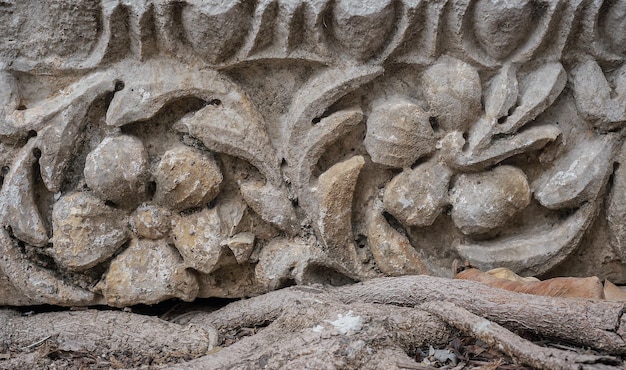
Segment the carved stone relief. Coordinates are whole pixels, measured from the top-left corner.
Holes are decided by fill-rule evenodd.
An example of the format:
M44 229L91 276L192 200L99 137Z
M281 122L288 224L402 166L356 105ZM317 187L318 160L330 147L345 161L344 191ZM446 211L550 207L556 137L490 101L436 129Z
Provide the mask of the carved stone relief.
M344 284L380 275L427 274L448 276L453 259L464 259L481 268L507 267L523 275L596 275L626 284L626 171L623 138L626 115L626 1L548 0L390 0L126 1L0 1L0 31L5 35L0 46L0 222L0 304L113 305L152 304L171 298L243 297L294 284L323 283Z

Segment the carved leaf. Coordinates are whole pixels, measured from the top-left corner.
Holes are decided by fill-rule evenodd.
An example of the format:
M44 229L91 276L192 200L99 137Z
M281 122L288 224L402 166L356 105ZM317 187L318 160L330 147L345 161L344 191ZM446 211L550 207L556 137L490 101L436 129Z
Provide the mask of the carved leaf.
M369 209L368 214L367 226L368 234L368 244L378 267L382 272L388 275L395 276L410 274L429 274L430 270L426 266L424 262L410 242L407 237L403 235L394 229L377 209Z
M92 103L104 94L114 90L114 82L106 75L102 75L98 78L86 79L81 84L86 87L78 90L82 93L74 95L67 103L63 110L59 112L46 122L47 126L39 136L42 155L39 161L42 179L47 188L52 192L58 192L65 177L65 170L75 149L75 144L79 137L83 128L87 124L86 115Z
M241 194L246 202L262 219L275 225L282 230L292 234L297 233L298 227L298 221L293 207L284 188L277 189L269 184L261 185L250 182L242 182L240 185Z
M79 105L93 102L99 96L108 91L114 91L116 82L113 71L107 71L94 73L88 76L76 83L69 86L63 90L57 95L31 107L23 110L15 110L10 114L4 117L6 122L1 128L1 132L3 136L18 136L25 137L30 129L38 132L46 128L54 117L64 111L68 110L74 105Z
M296 166L297 170L296 174L295 183L301 186L308 186L310 182L313 168L321 156L329 145L348 133L356 125L362 120L363 114L360 108L345 110L335 113L328 117L324 118L317 124L317 128L310 131L305 140L299 147L305 146L304 150L296 157L291 158L297 158Z
M299 90L292 102L292 108L285 118L290 128L288 140L288 158L294 158L298 161L288 167L289 174L303 206L309 214L315 211L306 205L306 200L312 174L312 168L328 145L347 133L350 127L358 123L362 117L360 110L354 111L340 112L334 117L330 116L324 119L323 114L331 105L351 91L372 80L383 72L383 68L375 66L349 66L325 70L314 77ZM314 126L313 121L319 122Z
M243 116L235 109L223 105L217 106L209 105L194 113L184 117L174 125L175 129L182 133L186 133L202 141L205 146L212 151L224 153L246 160L254 166L276 187L280 187L282 178L279 172L280 163L267 135L258 122L250 121L250 117Z
M516 103L518 95L518 83L516 75L516 68L510 64L506 64L492 80L485 92L485 112L488 120L496 119L505 116L511 107Z
M520 94L518 100L519 105L506 120L496 127L495 133L512 133L516 131L525 124L534 119L556 100L564 88L567 81L567 75L563 67L560 63L549 63L528 74L520 83Z
M572 71L572 81L574 97L576 105L580 113L587 119L592 121L597 127L609 130L620 126L626 118L626 104L624 104L624 88L623 77L617 79L615 92L618 94L615 98L611 98L612 90L600 66L593 60L589 60L576 66Z
M540 275L548 271L566 258L577 246L585 232L594 219L596 205L588 202L568 218L557 225L518 236L497 239L493 241L466 244L462 243L456 246L457 250L462 258L467 260L482 270L486 270L498 267L506 267L521 275Z
M0 227L0 268L9 279L13 286L17 287L24 295L36 302L64 306L86 305L102 303L98 301L98 296L93 293L73 285L69 284L56 276L52 272L41 267L30 261L20 253L15 241L11 239L7 231Z
M39 211L35 202L33 185L34 181L34 165L38 162L34 152L36 148L37 138L31 138L27 144L21 149L10 170L5 179L5 182L0 192L0 217L3 226L10 226L15 237L29 244L42 247L48 245L48 238L46 229L42 221Z
M365 162L363 157L355 156L350 159L333 166L319 177L319 182L315 191L319 200L319 207L317 221L317 226L320 235L325 244L329 249L329 256L349 268L356 267L356 253L352 235L352 200L359 174Z
M604 187L612 170L612 162L620 135L614 134L598 136L583 141L568 153L557 160L552 168L544 173L532 183L535 198L544 206L551 209L557 209L578 206L583 202L595 199Z
M494 140L483 150L478 149L474 151L464 152L460 149L459 144L462 144L462 140L455 142L444 140L444 146L446 151L450 153L458 153L452 161L451 165L458 168L465 169L474 169L481 168L499 163L505 159L524 152L541 149L549 143L557 140L561 134L560 130L554 126L550 125L544 125L529 128L512 136Z

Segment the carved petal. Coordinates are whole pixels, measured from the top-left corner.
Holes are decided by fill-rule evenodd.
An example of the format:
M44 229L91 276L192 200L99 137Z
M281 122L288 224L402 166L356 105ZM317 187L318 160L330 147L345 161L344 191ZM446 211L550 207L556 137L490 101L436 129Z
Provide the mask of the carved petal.
M104 280L96 287L101 288L108 304L117 307L122 307L140 303L147 304L153 304L167 299L176 297L186 301L191 301L196 297L199 290L199 286L195 276L192 272L186 269L178 252L164 240L134 239L128 248L115 258L112 262Z
M510 64L507 64L502 67L498 74L491 80L489 85L485 92L485 110L488 120L500 118L501 117L507 115L508 110L515 104L518 96L518 83L516 75L516 68Z
M495 140L483 150L472 151L458 155L453 161L452 166L464 169L473 169L480 168L498 163L505 159L524 152L543 148L550 142L556 141L562 133L556 126L544 125L529 128L512 136ZM457 142L444 142L444 147L448 147L450 152L460 152L460 148L455 148L458 144Z
M461 257L468 260L482 271L498 267L506 267L521 275L541 275L565 259L577 246L585 232L592 222L595 214L594 210L595 204L587 203L567 219L552 227L548 226L543 230L529 232L523 235L486 242L478 242L471 244L461 244L456 247Z
M36 302L64 306L86 305L99 303L98 296L93 293L70 284L60 279L51 272L35 264L22 255L20 253L15 241L11 239L6 230L0 227L0 268L9 279L13 286L17 287L26 296Z
M563 67L560 63L549 63L530 73L521 81L520 86L519 106L515 110L497 129L495 133L513 133L528 122L534 119L556 100L564 88L567 81L567 75Z
M415 249L410 243L407 237L401 234L392 227L378 210L373 209L369 211L367 228L368 232L368 243L378 268L384 273L388 275L395 276L410 274L429 274L430 270L426 266Z
M219 267L218 263L223 259L225 252L228 248L220 243L226 238L221 228L221 224L217 208L207 209L206 208L201 211L188 215L178 217L173 220L172 234L174 239L174 244L182 256L186 266L191 267L203 273L210 273Z
M532 183L535 198L544 206L551 209L579 206L583 202L595 199L599 193L604 187L612 169L612 160L614 156L619 138L615 133L610 135L598 136L583 141L567 154L559 158L552 168L543 174Z
M33 185L34 181L34 172L33 167L37 161L34 151L37 143L36 138L32 138L20 151L11 168L6 178L0 194L0 217L3 226L10 226L15 237L29 244L36 246L46 246L48 242L47 232L41 219L39 211L35 202Z
M320 235L325 244L329 249L329 257L338 261L348 268L352 268L356 263L356 253L352 235L352 224L351 219L353 194L360 171L364 164L364 158L360 156L355 156L350 159L333 166L319 177L319 183L316 189L319 201L319 211L317 221L317 226Z
M127 221L125 216L120 210L110 207L103 201L88 193L80 192L64 196L54 205L52 216L54 234L52 238L54 257L58 264L70 270L84 271L110 258L129 237L126 227Z

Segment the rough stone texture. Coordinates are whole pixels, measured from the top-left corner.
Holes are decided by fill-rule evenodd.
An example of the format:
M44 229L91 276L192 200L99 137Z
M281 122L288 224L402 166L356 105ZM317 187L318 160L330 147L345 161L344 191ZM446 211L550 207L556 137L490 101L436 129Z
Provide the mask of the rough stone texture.
M86 184L97 194L105 200L109 200L124 206L135 203L143 199L146 192L146 185L148 166L147 156L142 143L136 138L129 136L121 136L117 137L108 137L103 140L94 151L86 156L84 175Z
M620 1L441 0L433 1L272 0L246 1L58 1L6 1L0 4L0 160L0 304L115 305L154 303L173 297L242 297L293 284L325 283L343 284L376 276L423 273L446 276L454 258L466 259L480 268L506 267L523 275L593 275L626 284L626 186L624 136L626 117L626 57L624 3Z
M156 203L174 210L183 210L204 205L212 200L217 196L222 179L222 175L218 166L212 159L192 149L185 147L181 147L166 152L156 169L154 176L156 184L156 191L154 197Z
M459 174L451 190L452 218L457 227L465 234L476 234L485 232L505 224L517 213L529 205L531 193L525 174L520 170L511 166L499 166L492 170L474 174ZM485 204L486 200L490 203Z
M101 290L108 304L119 307L127 306L136 302L151 304L175 297L188 301L193 300L197 295L199 287L193 272L186 270L179 255L174 248L164 241L140 240L135 239L130 244L111 264L103 279L95 289Z
M129 239L129 234L126 227L126 216L118 210L107 206L99 198L87 193L79 192L64 196L55 204L52 212L53 232L52 242L54 251L53 256L59 265L71 270L84 270L92 267L110 258L125 241Z

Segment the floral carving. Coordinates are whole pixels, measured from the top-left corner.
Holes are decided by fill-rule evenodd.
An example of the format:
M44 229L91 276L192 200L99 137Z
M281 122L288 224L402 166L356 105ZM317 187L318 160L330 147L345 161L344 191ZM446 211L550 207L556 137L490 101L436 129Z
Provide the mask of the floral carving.
M519 273L544 274L554 270L578 248L595 257L605 252L589 252L596 241L582 241L590 228L606 227L615 258L626 258L625 174L622 132L625 123L623 41L605 28L622 27L623 4L608 2L522 0L504 2L476 0L355 2L351 0L286 2L276 1L188 1L102 2L97 26L89 31L90 49L71 47L12 56L0 50L0 158L3 182L0 191L0 271L30 302L66 305L107 304L118 306L211 296L242 297L291 284L322 283L342 284L374 276L425 273L444 275L453 258L464 258L481 267L506 266ZM606 213L606 223L594 221Z

